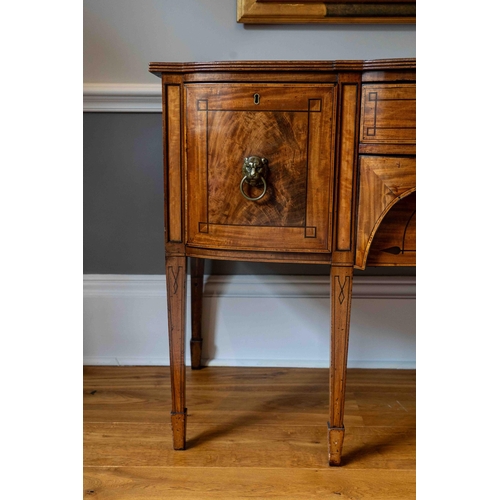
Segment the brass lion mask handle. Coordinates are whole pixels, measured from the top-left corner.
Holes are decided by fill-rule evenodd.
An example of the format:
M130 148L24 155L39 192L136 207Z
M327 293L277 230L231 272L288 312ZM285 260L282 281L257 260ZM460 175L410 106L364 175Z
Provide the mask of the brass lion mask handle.
M243 177L240 183L240 192L248 201L256 201L262 199L267 190L267 185L265 177L268 173L268 161L265 157L251 156L244 159L242 170L243 172ZM257 187L263 186L263 192L258 196L252 198L245 193L243 187L245 183Z

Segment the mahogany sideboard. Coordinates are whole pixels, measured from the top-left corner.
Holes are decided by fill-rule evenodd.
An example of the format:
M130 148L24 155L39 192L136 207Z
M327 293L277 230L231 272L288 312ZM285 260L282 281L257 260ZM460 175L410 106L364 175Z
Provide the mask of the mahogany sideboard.
M329 264L331 289L331 342L329 419L327 424L329 465L340 465L344 433L343 420L353 269L369 266L411 266L416 264L416 59L360 61L256 61L189 63L150 63L149 71L162 78L164 166L164 205L166 272L172 403L173 449L186 449L185 357L185 325L187 257L191 258L192 339L190 344L193 369L201 366L201 309L204 259Z

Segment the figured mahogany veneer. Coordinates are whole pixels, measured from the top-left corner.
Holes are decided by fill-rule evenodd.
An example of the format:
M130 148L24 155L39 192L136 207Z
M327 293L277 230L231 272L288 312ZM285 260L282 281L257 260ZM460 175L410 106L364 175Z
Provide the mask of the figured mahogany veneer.
M366 61L254 61L199 63L150 63L150 71L163 79L163 111L166 273L172 391L172 424L175 450L186 447L185 359L186 257L191 257L192 368L201 368L202 336L201 310L204 258L214 259L331 264L331 324L330 407L328 424L329 464L340 465L342 451L345 380L353 275L353 268L364 269L366 265L416 265L416 141L416 64L414 59Z
M329 252L331 243L330 207L332 200L332 188L322 189L333 184L333 168L331 157L334 85L220 84L187 84L185 88L186 108L186 138L189 149L186 160L187 194L196 192L196 196L187 198L187 245L213 249L269 250L284 252ZM241 179L243 159L253 155L266 158L269 163L268 187L263 198L255 202L249 201L242 196L239 189ZM257 194L259 189L249 186L249 190ZM254 103L256 94L260 103Z

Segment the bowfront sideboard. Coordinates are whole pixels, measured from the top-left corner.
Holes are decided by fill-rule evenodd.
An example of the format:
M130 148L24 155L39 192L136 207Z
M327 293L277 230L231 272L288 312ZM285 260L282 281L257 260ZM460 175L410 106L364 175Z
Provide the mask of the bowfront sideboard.
M331 342L329 419L327 425L330 465L340 465L344 433L343 421L353 270L373 266L411 266L416 264L416 60L410 59L362 61L253 61L198 63L150 63L150 71L162 79L163 113L165 246L172 405L173 448L186 448L185 354L185 324L187 257L191 257L192 369L201 367L201 311L204 259L321 264L331 265Z

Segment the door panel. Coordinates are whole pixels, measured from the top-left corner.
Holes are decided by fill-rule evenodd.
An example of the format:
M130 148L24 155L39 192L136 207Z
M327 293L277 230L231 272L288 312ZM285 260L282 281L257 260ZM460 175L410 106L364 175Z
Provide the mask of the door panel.
M333 186L333 156L332 145L334 85L252 85L246 84L222 85L186 84L187 130L187 167L188 245L207 248L329 252L331 239L330 226ZM249 184L242 169L245 158L253 156L266 159L268 168L264 184L253 186Z

